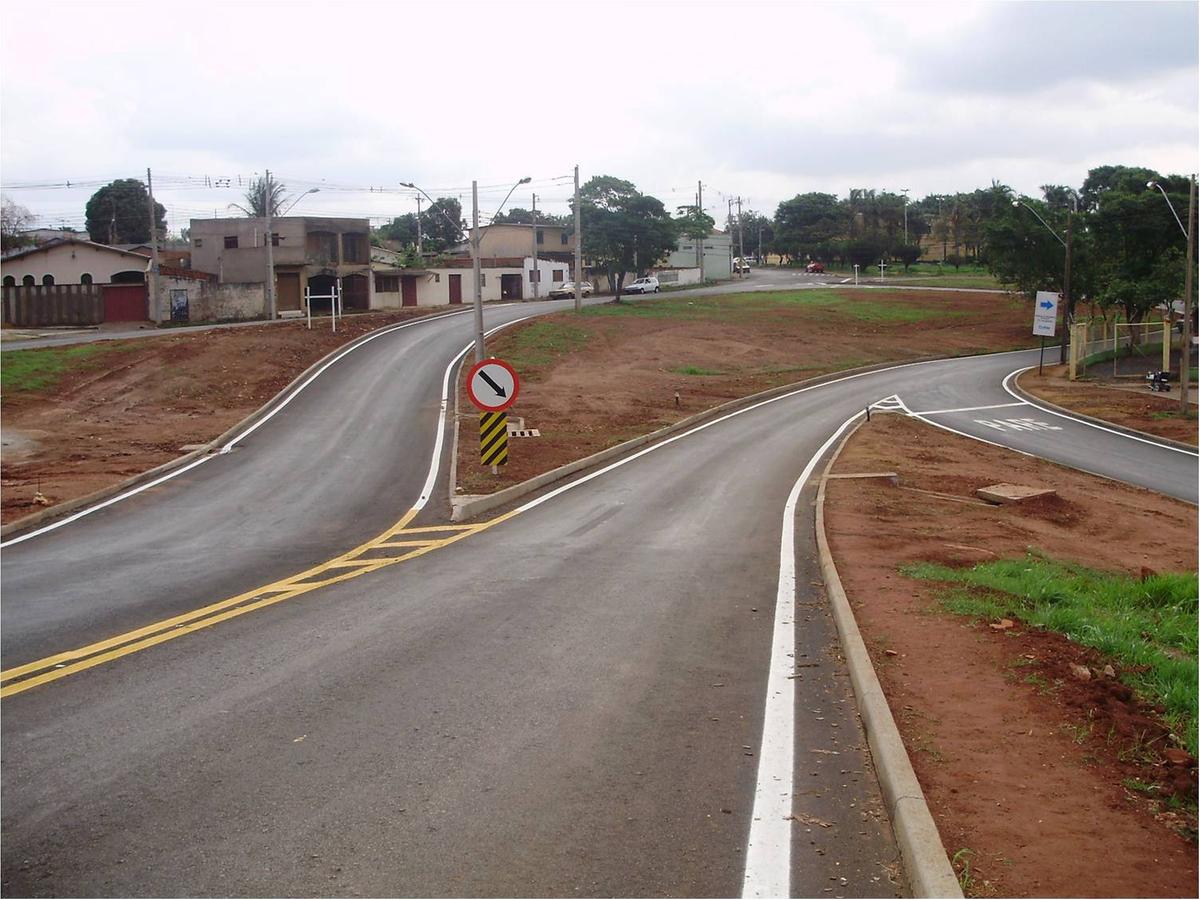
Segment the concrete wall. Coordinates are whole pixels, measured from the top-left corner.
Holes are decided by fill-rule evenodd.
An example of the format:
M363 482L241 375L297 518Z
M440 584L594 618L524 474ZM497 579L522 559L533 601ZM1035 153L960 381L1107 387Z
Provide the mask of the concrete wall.
M663 286L672 285L681 285L694 284L700 282L700 271L698 267L689 268L663 268L652 270L652 274L659 278L660 282Z
M193 322L205 322L264 318L266 314L266 283L217 283L191 282L202 287L194 298L189 287L189 319ZM163 286L164 314L169 315L170 292L168 286Z
M32 275L37 285L41 285L43 276L50 273L54 278L55 284L80 284L82 274L89 274L94 284L110 283L114 274L127 271L145 272L150 261L144 257L120 252L102 246L74 243L51 246L0 264L0 277L12 276L19 287L26 275Z
M732 277L731 256L731 235L715 232L704 240L704 269L706 277L719 279ZM696 242L690 238L682 237L675 251L669 254L664 268L692 268L697 266Z

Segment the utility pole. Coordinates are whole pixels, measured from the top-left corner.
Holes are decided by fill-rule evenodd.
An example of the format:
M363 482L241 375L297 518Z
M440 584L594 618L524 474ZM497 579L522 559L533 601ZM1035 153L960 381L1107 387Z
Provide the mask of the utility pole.
M475 360L480 363L485 357L485 352L482 305L482 280L480 252L479 214L477 181L472 180L472 201L473 205L471 238L470 242L472 250L474 293L475 346Z
M739 254L743 262L743 266L745 265L744 242L744 232L742 212L742 199L739 195L737 199L738 215L739 249Z
M422 258L423 250L423 240L421 218L422 213L421 209L422 203L422 198L418 195L417 200L418 209L416 222L417 230L417 247L418 259Z
M1180 393L1180 410L1186 417L1189 412L1189 390L1192 334L1191 321L1193 311L1192 300L1195 260L1194 252L1195 240L1194 224L1196 213L1195 209L1197 192L1196 176L1193 175L1190 182L1188 215L1186 265L1183 322L1183 342L1181 350Z
M152 189L151 170L147 167L147 185L149 204L150 239L152 252L149 287L149 302L153 319L156 325L162 322L159 293L159 270L160 266L156 222L156 208Z
M697 252L698 263L700 282L703 283L705 279L704 252L707 234L699 239L698 243ZM698 179L697 188L697 208L699 216L703 216L702 182Z
M109 239L109 245L112 246L116 244L116 214L115 197L110 193L111 213Z
M729 252L731 269L733 269L734 246L733 241L733 218L732 207L734 202L733 198L727 198L727 226L730 242L730 248ZM737 275L741 278L740 267L738 267Z
M904 242L906 247L909 241L908 234L908 220L907 216L908 198L908 193L909 189L901 189L904 196Z
M272 223L273 213L273 193L270 170L266 170L265 177L266 248L267 266L267 294L268 316L269 321L274 321L276 317L275 271L274 267Z
M537 236L536 217L536 208L537 196L535 192L532 196L531 221L531 242L532 246L531 255L533 262L532 287L533 297L534 301L539 299L539 285L540 275L538 268Z
M581 312L582 289L581 284L583 276L582 265L582 247L579 165L574 167L574 219L575 241L575 273L574 277L575 297L574 307L576 312Z
M1063 286L1063 302L1064 310L1062 335L1060 345L1060 364L1065 364L1067 360L1070 328L1073 322L1073 304L1071 299L1070 286L1073 228L1073 212L1069 210L1067 214L1067 221Z

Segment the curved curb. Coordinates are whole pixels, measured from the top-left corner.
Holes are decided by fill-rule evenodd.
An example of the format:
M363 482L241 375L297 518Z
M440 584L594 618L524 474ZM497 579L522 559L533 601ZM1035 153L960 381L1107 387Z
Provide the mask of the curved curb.
M1187 451L1200 452L1197 445L1175 440L1146 432L1076 411L1053 403L1030 392L1019 385L1020 375L1011 381L1012 390L1027 402L1034 406L1041 405L1062 415L1075 418L1135 437L1167 445Z
M815 505L815 531L821 570L872 757L902 857L912 896L962 898L963 894L947 855L862 638L832 557L826 535L824 516L825 487L828 475L847 442L860 426L861 422L848 432L831 456L822 475Z
M300 373L263 405L198 449L164 463L152 469L127 478L114 484L23 517L0 527L0 540L5 540L105 500L195 462L200 458L213 453L226 443L270 413L282 399L314 372L327 363L337 354L350 351L370 337L387 328L444 318L462 313L456 311L411 318L407 321L381 326L331 350Z
M830 372L731 400L689 416L675 423L566 464L492 494L455 497L451 488L452 521L457 522L466 520L521 498L559 480L583 470L606 462L658 440L686 430L708 419L794 391L851 376L889 369L898 366L971 358L939 356L918 357L910 360L895 360ZM451 485L457 484L458 457L452 459ZM1035 347L997 353L1018 353Z

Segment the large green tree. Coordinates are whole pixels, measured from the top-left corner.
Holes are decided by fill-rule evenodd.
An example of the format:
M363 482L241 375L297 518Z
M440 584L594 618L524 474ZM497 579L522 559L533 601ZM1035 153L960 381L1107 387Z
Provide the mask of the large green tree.
M464 229L462 225L462 211L460 202L456 198L440 197L430 206L421 211L421 224L424 249L435 253L444 251L462 242L464 237Z
M658 199L640 193L631 182L611 176L594 176L580 190L580 210L582 230L582 252L595 266L606 271L615 291L614 301L619 303L626 273L646 271L675 248L678 237L677 225Z
M812 259L829 260L836 251L835 242L846 235L850 225L849 207L840 204L836 196L824 193L805 193L779 204L774 218L775 232L774 246L776 251L795 260Z
M97 190L88 201L85 208L86 229L92 241L107 244L129 244L144 243L150 240L149 211L149 195L145 185L137 179L119 179ZM162 204L155 202L155 217L156 227L160 235L166 232L165 216L166 210Z

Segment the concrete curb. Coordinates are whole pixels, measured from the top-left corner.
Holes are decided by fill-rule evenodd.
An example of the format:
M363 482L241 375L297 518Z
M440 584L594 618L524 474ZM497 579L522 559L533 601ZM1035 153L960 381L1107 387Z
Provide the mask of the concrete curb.
M330 351L299 374L265 404L200 448L109 486L23 517L0 528L0 540L5 540L116 496L192 463L199 458L210 454L267 415L297 386L336 355L355 347L366 339L385 329L416 322L431 321L459 313L436 314L418 317L376 329Z
M1032 405L1040 405L1056 412L1132 436L1171 446L1180 449L1197 452L1197 446L1135 429L1082 413L1053 403L1030 392L1019 385L1020 375L1011 381L1014 392Z
M729 401L694 414L673 424L564 465L492 494L457 497L451 496L452 521L457 522L466 520L516 500L577 472L609 461L646 445L696 426L706 420L803 388L815 386L849 376L883 370L900 365L935 362L955 358L942 356L927 356L908 360L892 361L847 369L816 376ZM452 461L451 484L457 484L457 455Z
M963 898L961 890L901 738L864 643L829 549L824 520L825 487L830 472L846 443L862 422L848 432L833 453L822 475L817 495L815 531L822 574L873 759L901 853L912 896Z

